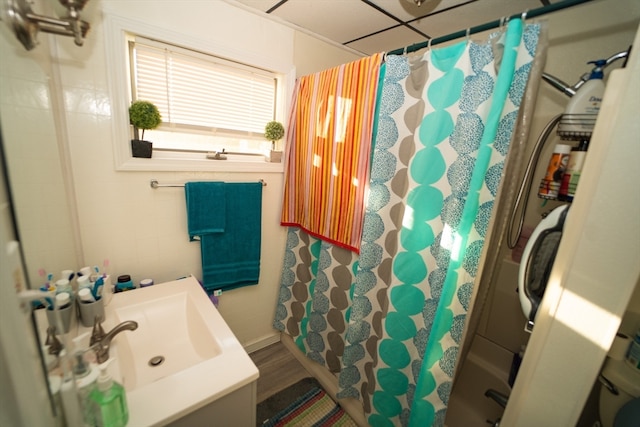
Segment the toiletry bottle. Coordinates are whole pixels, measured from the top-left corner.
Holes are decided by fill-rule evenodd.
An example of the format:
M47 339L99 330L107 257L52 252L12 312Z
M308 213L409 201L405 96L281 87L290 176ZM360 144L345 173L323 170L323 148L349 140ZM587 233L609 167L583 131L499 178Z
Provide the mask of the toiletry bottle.
M81 303L91 303L96 301L92 294L91 290L88 288L83 288L78 291L78 298Z
M599 112L605 89L605 85L603 79L604 74L602 67L606 64L606 60L598 60L588 62L595 65L588 79L577 91L571 98L559 123L557 133L564 139L577 139L590 136L594 126L596 118Z
M547 199L557 199L560 186L568 161L571 149L571 145L561 144L557 144L552 155L548 165L547 171L539 186L538 196Z
M55 300L55 305L58 310L62 310L65 309L71 305L70 293L63 292L56 295Z
M140 281L140 283L139 287L142 288L150 286L152 286L154 283L153 279L144 279Z
M126 397L124 387L115 381L108 372L108 365L115 359L111 359L100 365L100 374L97 380L97 385L90 394L90 397L94 408L94 412L97 426L102 427L124 427L128 421L128 413Z
M58 294L63 293L67 293L70 297L72 293L73 292L72 287L68 279L60 279L55 283L56 287L56 293Z
M640 370L640 327L636 333L632 342L629 347L626 358L628 365L637 370Z
M558 200L572 202L579 181L586 156L589 140L583 138L577 146L573 148L570 154L566 171L563 177L558 196Z
M76 389L78 394L78 398L81 407L82 417L86 426L96 426L95 420L94 409L89 396L91 392L95 387L99 373L97 367L89 365L84 359L84 352L80 351L75 354L75 365L73 370L76 381Z
M67 427L83 427L84 423L82 411L76 390L76 386L72 375L70 373L65 376L60 388L60 398L62 403L66 424Z
M78 291L79 291L85 288L89 288L93 285L91 284L89 276L79 276L76 281L77 281L78 287Z
M116 287L115 288L115 292L121 292L135 289L135 285L134 285L130 275L120 275L117 279Z

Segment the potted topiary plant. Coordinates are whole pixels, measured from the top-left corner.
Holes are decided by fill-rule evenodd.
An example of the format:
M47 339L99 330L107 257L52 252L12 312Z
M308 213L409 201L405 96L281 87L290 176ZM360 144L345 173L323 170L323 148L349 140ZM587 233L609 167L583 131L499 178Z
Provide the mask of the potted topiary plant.
M269 158L271 162L281 162L282 156L282 151L276 151L276 141L280 140L284 135L285 131L283 126L280 122L276 121L270 121L265 127L265 135L266 139L271 141L272 145Z
M160 113L156 106L152 103L148 101L139 100L133 102L129 108L129 116L131 125L134 127L134 139L131 140L132 153L133 157L148 158L152 158L152 142L144 140L144 131L154 129L158 127L162 121ZM139 139L139 129L142 129L142 134Z

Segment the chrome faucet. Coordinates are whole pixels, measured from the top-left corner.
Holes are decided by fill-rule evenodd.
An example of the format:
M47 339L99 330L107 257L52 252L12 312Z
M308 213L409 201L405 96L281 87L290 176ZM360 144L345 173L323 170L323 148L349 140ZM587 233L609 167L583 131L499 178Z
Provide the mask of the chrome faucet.
M503 408L507 408L506 407L508 400L508 396L497 391L497 390L493 389L489 389L485 391L485 396L490 398L492 399Z
M132 320L128 320L121 323L114 327L113 329L97 339L91 338L96 353L97 361L100 364L106 362L109 358L109 351L111 342L116 335L123 331L127 330L132 331L138 329L138 323ZM94 332L98 330L102 331L101 325L98 329L94 325Z

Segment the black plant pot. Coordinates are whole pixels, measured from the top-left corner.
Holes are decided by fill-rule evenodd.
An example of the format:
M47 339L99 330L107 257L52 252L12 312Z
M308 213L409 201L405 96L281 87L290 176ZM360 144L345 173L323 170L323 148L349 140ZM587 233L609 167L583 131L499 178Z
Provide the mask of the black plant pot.
M148 141L133 139L132 141L131 139L132 156L138 158L152 158L152 143Z

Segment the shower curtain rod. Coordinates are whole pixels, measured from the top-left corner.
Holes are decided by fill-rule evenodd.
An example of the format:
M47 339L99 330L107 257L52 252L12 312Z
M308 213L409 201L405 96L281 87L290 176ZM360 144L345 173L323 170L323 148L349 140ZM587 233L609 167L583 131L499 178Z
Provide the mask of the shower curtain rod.
M507 22L503 19L493 21L477 26L465 30L461 30L441 37L433 38L428 41L415 44L402 48L397 49L387 52L387 55L399 55L406 53L414 52L427 47L446 42L491 29L497 28ZM520 14L515 14L508 17L509 20L522 17L531 18L537 17L585 3L593 1L594 0L566 0L551 4L542 7L526 11Z

